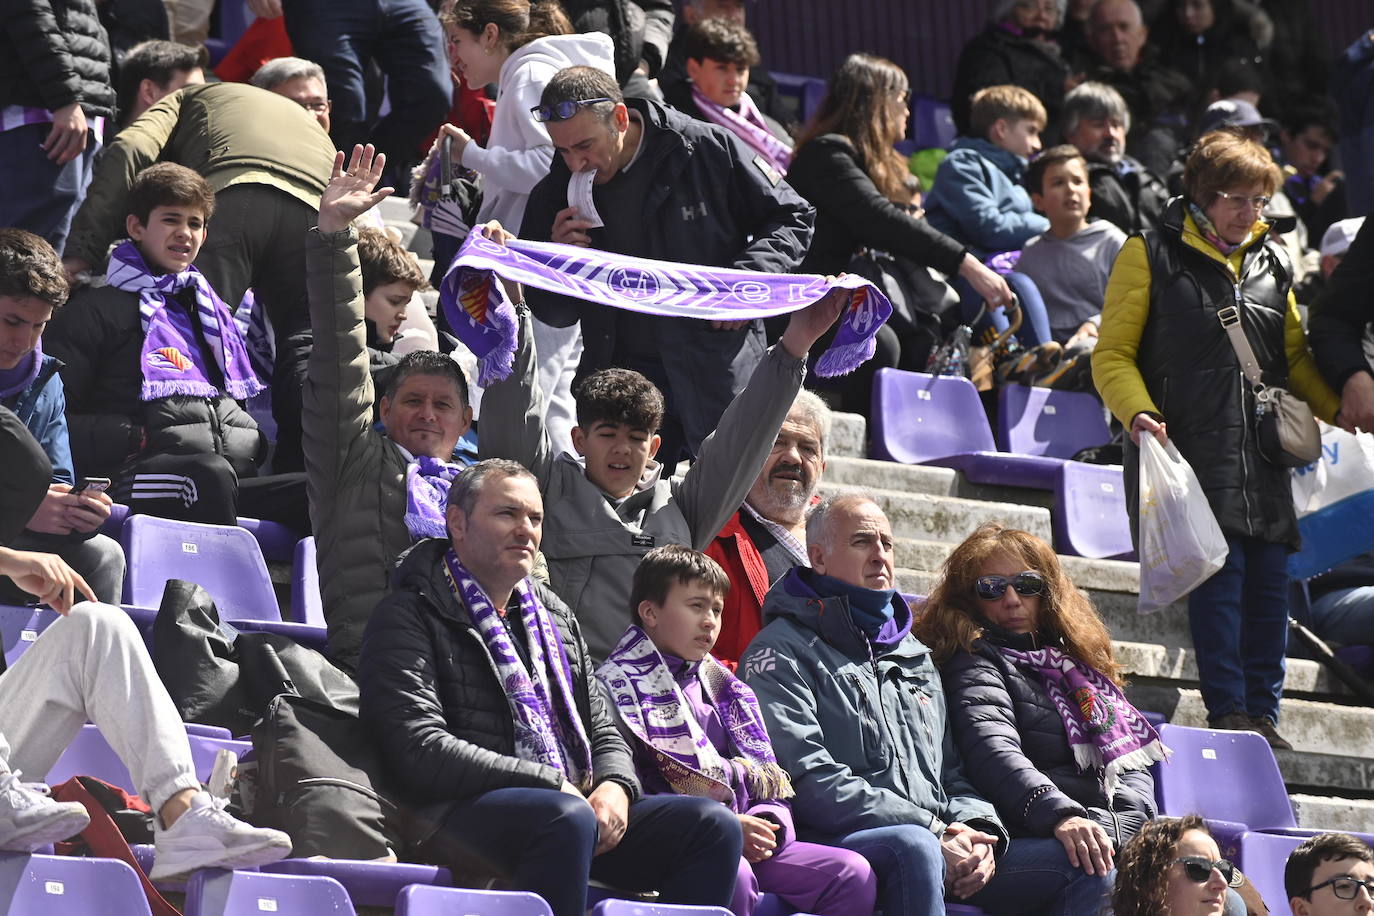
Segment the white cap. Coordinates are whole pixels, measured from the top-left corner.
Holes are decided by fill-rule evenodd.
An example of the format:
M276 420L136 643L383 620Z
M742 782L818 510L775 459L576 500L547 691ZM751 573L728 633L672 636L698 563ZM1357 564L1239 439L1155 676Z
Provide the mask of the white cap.
M1357 217L1338 221L1330 225L1323 235L1319 249L1322 256L1335 256L1344 255L1349 248L1365 221L1365 217Z

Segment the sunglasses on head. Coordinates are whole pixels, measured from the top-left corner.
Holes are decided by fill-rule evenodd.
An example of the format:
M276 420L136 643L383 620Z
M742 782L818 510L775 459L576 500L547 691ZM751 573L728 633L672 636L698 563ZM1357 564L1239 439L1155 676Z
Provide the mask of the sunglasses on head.
M1239 887L1244 881L1244 875L1228 859L1220 859L1213 862L1201 856L1183 856L1174 860L1175 864L1182 865L1188 879L1196 883L1202 884L1208 881L1213 870L1218 871L1230 887Z
M1046 585L1044 577L1036 571L1028 570L1011 577L996 575L981 576L975 582L975 590L978 596L985 600L993 600L1001 598L1009 586L1019 595L1025 597L1043 595Z
M550 105L537 105L530 109L536 120L542 123L554 121L566 121L575 116L581 107L601 103L614 101L608 97L600 97L587 99L563 101Z

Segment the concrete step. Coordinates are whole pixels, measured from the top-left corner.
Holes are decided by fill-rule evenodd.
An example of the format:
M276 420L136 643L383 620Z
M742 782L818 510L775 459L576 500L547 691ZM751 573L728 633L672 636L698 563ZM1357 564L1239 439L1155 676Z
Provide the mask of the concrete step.
M832 419L830 438L827 449L827 459L838 457L862 457L867 455L866 420L862 415L835 411L831 413Z
M906 492L945 496L957 496L959 473L953 469L899 464L892 462L853 457L828 455L823 480L828 483L843 484Z
M1294 751L1275 751L1275 757L1290 792L1304 792L1316 795L1324 795L1335 791L1341 794L1374 798L1374 761L1366 757L1309 753Z
M1160 644L1126 641L1114 638L1113 643L1118 661L1123 665L1129 680L1148 681L1157 685L1168 682L1194 689L1199 681L1195 651L1189 647L1168 647ZM1319 663L1305 659L1287 659L1284 690L1286 696L1322 700L1349 695L1347 689Z
M1023 529L1047 540L1051 537L1050 515L1046 508L1001 503L991 503L953 497L884 489L877 487L822 482L821 490L825 493L861 495L873 499L885 512L897 537L958 543L980 524L986 521L997 521L1009 526Z
M1361 833L1374 833L1374 800L1337 797L1326 797L1303 794L1291 794L1290 798L1299 826L1304 828Z

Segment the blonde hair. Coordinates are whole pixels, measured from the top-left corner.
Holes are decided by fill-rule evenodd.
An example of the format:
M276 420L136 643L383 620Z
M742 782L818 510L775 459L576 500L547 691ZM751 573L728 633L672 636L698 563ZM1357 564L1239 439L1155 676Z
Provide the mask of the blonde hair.
M970 117L970 128L973 134L986 139L994 122L1000 119L1009 121L1030 120L1043 130L1047 122L1047 112L1042 102L1033 94L1024 88L1013 85L999 85L985 88L974 94L971 100Z

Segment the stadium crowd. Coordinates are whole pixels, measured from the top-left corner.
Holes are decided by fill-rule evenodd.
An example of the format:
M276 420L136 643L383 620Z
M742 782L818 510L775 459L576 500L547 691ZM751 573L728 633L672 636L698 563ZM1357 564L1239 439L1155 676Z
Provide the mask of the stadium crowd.
M314 538L327 644L315 663L354 691L344 711L402 819L386 849L394 859L445 866L457 882L537 892L558 916L585 912L590 882L750 916L773 894L792 912L845 916L941 913L953 901L993 914L1266 913L1257 889L1222 853L1201 817L1160 817L1152 771L1170 751L1130 699L1108 626L1044 539L994 522L970 526L922 598L898 590L895 530L880 504L857 488L821 498L835 409L869 416L878 369L965 374L986 391L1017 383L1093 393L1116 433L1096 450L1123 467L1133 537L1142 436L1173 445L1192 467L1230 550L1221 568L1185 598L1209 727L1258 733L1277 750L1289 628L1288 554L1300 546L1289 469L1256 432L1264 385L1288 389L1317 416L1348 431L1374 430L1372 156L1374 31L1335 61L1306 0L1003 0L959 54L949 109L959 135L945 147L911 148L912 82L895 62L858 52L839 62L814 110L802 110L768 69L739 0L247 0L257 21L222 62L206 54L210 0L10 0L0 26L0 451L0 601L46 605L61 615L0 677L0 850L31 851L83 832L90 814L36 785L88 720L105 736L152 812L156 880L278 862L303 840L201 786L182 722L182 695L123 608L126 558L117 537L124 513L229 527L250 516ZM824 293L774 318L692 317L609 307L500 274L486 279L476 306L448 266L469 237L497 251L543 242L572 274L644 258L710 269L825 276ZM1374 852L1357 836L1323 832L1297 846L1267 911L1319 916L1374 911ZM1374 645L1374 567L1366 554L1312 582L1314 629L1337 644ZM835 281L843 273L870 279L894 304L867 363L836 379L815 370L865 296ZM429 276L378 205L405 195L436 263ZM504 314L509 363L493 373L462 321Z

